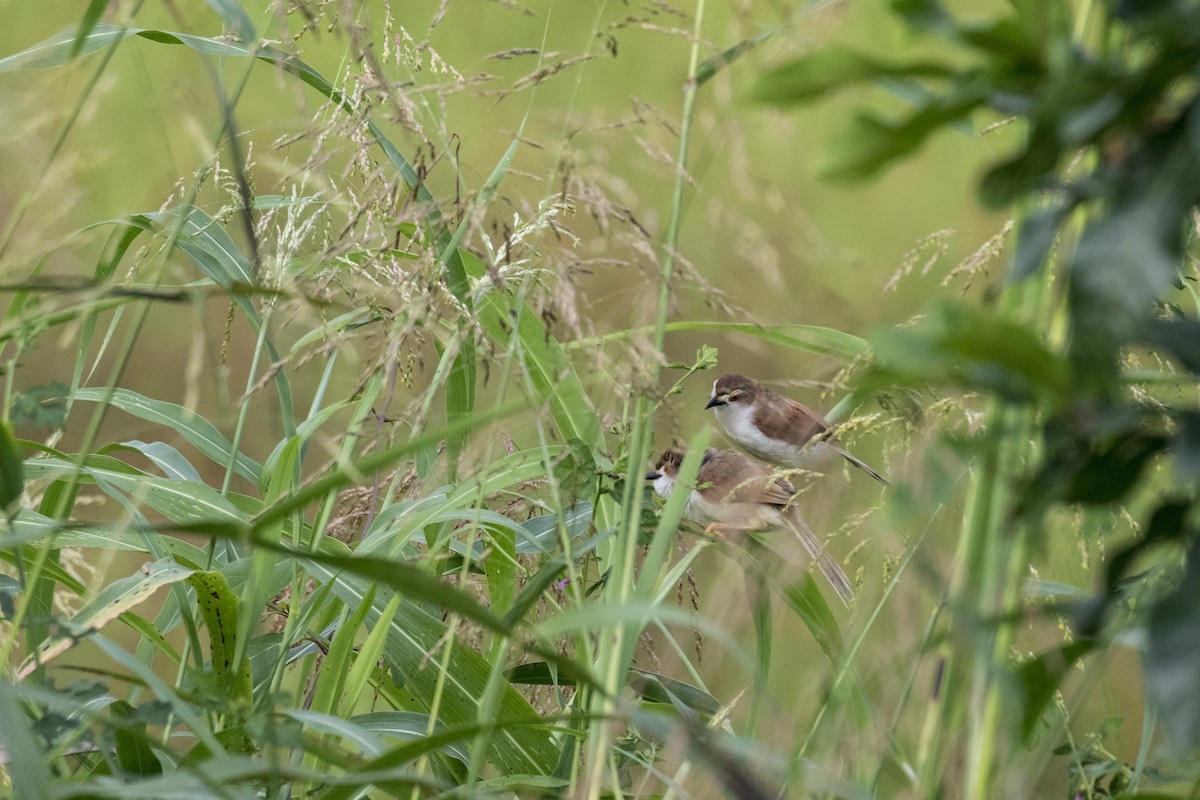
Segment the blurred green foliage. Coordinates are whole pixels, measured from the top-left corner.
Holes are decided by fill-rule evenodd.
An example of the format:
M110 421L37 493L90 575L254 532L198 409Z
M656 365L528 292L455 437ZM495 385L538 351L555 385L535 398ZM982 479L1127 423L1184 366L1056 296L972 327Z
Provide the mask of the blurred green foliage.
M1146 512L1142 538L1110 563L1099 597L1081 610L1079 633L1098 636L1103 607L1116 599L1134 554L1162 544L1194 551L1198 543L1195 454L1200 447L1192 392L1175 405L1132 392L1124 354L1133 348L1184 368L1181 384L1194 377L1200 354L1196 304L1185 310L1174 302L1172 289L1187 287L1186 297L1196 300L1196 276L1187 268L1200 194L1200 87L1194 78L1200 63L1200 5L1189 2L1012 2L1006 13L966 22L935 0L893 0L890 7L921 35L935 36L966 52L960 61L883 62L848 49L823 49L771 71L760 80L759 96L774 103L804 102L857 83L895 81L905 86L912 109L895 120L861 112L836 147L833 175L864 178L915 150L932 134L986 108L1023 126L1023 141L983 175L978 186L982 201L999 207L1018 202L1024 210L1008 281L1045 281L1066 290L1034 315L1001 310L1001 320L964 305L946 305L914 331L876 341L877 366L867 382L874 387L932 382L993 394L1005 403L1032 406L1041 425L1041 453L1006 513L1034 525L1056 504L1107 506L1148 491L1156 497ZM1162 588L1106 634L1106 642L1119 629L1145 624L1148 690L1181 749L1200 748L1199 628L1194 608L1196 560L1193 554L1181 582L1162 597ZM1041 684L1025 720L1038 718L1069 665L1093 646L1081 643L1053 669L1025 675L1026 684ZM1151 473L1161 457L1173 457L1175 477L1166 488ZM1065 318L1067 335L1059 339L1047 331L1048 318Z

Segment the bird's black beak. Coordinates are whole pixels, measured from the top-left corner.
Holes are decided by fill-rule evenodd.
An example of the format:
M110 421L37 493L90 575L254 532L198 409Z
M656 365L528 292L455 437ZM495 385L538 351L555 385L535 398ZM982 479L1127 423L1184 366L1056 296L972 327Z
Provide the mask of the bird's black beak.
M718 406L726 405L727 403L724 395L714 395L708 402L704 409L709 409Z
M659 472L655 471L651 471L646 473L645 478L647 480L656 480L663 475Z

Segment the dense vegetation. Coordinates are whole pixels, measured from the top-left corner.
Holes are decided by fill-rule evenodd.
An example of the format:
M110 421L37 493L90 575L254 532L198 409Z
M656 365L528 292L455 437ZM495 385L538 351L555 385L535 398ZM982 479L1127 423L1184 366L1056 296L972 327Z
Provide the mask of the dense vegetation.
M16 123L0 154L19 189L4 199L2 356L0 650L0 743L6 784L17 797L779 797L1194 797L1200 772L1200 567L1196 488L1200 473L1200 303L1192 244L1200 195L1200 3L1012 1L955 13L934 0L894 0L841 37L837 6L588 7L332 2L165 4L95 0L67 8L71 29L43 38L8 25L21 44L0 56L0 89ZM768 533L717 542L683 520L685 492L658 501L642 478L655 452L676 440L688 447L679 481L694 482L704 447L722 444L701 411L717 373L754 367L787 392L830 407L841 437L888 469L888 489L832 464L827 475L796 473L804 508L856 584L858 602L842 610L787 538ZM791 162L795 119L849 121L812 159L865 198L878 176L950 137L984 163L977 194L1000 222L947 271L938 232L904 253L894 285L942 269L901 311L812 233L748 131L768 112ZM106 106L131 115L141 103L162 128L100 134L88 124ZM818 309L842 277L857 310L840 327ZM106 159L140 166L122 187L78 179ZM670 108L644 100L650 66L671 76ZM821 395L790 377L819 373ZM857 228L889 226L863 213ZM866 338L854 325L886 322Z

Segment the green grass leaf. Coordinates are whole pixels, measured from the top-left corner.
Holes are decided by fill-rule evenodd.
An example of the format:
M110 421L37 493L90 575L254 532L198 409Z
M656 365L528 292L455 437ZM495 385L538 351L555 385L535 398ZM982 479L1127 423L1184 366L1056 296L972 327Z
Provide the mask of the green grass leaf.
M22 703L15 694L9 681L0 680L0 737L6 757L6 770L11 781L14 800L34 800L53 796L50 761L38 745L39 739L34 736L29 720Z
M22 495L24 484L24 472L22 458L11 428L7 422L0 422L0 509L7 511L12 508Z
M79 468L85 479L91 479L107 492L118 491L128 497L142 499L152 508L173 522L190 525L233 525L244 528L248 525L250 519L218 491L206 485L179 481L122 470L97 466L78 466L71 462L56 458L42 458L26 461L25 469L30 478L52 478L72 473ZM89 463L103 458L97 457Z
M223 467L230 463L232 445L214 426L198 414L182 406L164 401L151 399L129 389L117 388L110 390L98 388L84 388L76 391L73 400L88 402L107 402L114 407L139 418L171 428L212 461ZM235 472L258 485L263 467L239 452L233 460Z
M444 641L446 625L406 598L401 602L389 624L385 653L404 679L406 688L418 703L426 704L434 697L439 671L427 664L429 653L440 653L442 647L450 646L449 667L441 692L438 719L451 727L475 724L479 706L483 699L492 666L476 652L458 643ZM503 772L547 774L557 761L558 751L549 732L539 729L541 719L526 700L509 685L504 685L498 703L497 717L513 723L496 732L491 741L490 759ZM321 582L333 581L333 592L348 606L356 606L364 601L371 587L371 581L313 562L310 573ZM474 603L468 598L465 603L452 600L456 611L470 613L470 619L490 621L490 614L481 608L470 608ZM372 626L380 619L384 605L390 598L390 592L379 592L367 619ZM450 588L438 580L433 587L424 576L415 585L441 590ZM426 599L425 591L416 596Z
M233 708L248 710L254 703L249 658L235 658L240 649L238 645L239 600L220 571L192 572L186 579L196 593L197 605L210 637L210 668L216 677L218 687Z
M844 46L829 45L770 71L759 78L756 84L754 94L758 100L779 105L790 105L812 101L825 94L858 83L901 78L952 78L957 74L954 69L943 63L928 61L902 63L885 61Z
M83 635L97 631L132 608L146 601L161 587L188 579L195 571L167 559L146 564L134 574L109 584L64 624L67 634L47 640L39 647L36 658L23 667L20 674L24 677L36 667L62 654L75 645Z

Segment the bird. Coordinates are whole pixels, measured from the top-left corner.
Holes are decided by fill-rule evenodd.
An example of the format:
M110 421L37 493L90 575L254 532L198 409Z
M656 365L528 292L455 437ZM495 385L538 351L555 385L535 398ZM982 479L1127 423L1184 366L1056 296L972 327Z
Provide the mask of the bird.
M755 458L785 468L803 468L819 460L830 451L837 453L884 485L890 485L887 480L867 464L846 450L834 436L832 428L821 415L801 403L780 395L756 381L741 375L729 373L721 376L714 382L711 396L705 408L714 410L715 416L727 435L737 447Z
M770 467L733 450L710 449L704 455L697 475L694 489L690 492L684 512L685 519L705 525L705 532L725 540L725 532L746 532L785 528L793 532L844 603L849 606L855 594L849 580L836 560L825 551L819 539L803 520L794 504L796 489L788 480L774 474ZM681 448L671 448L662 453L653 470L645 475L658 495L667 499L673 490L685 453Z

